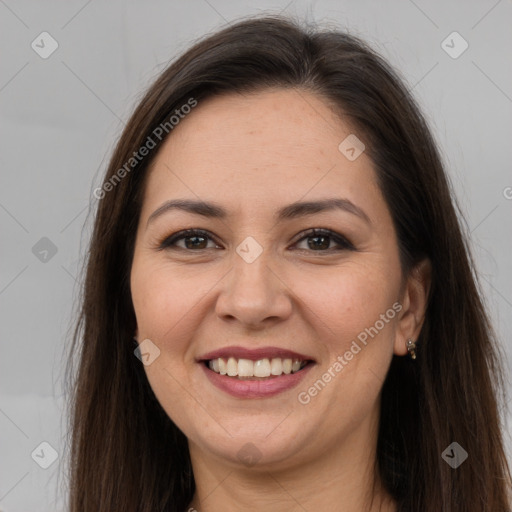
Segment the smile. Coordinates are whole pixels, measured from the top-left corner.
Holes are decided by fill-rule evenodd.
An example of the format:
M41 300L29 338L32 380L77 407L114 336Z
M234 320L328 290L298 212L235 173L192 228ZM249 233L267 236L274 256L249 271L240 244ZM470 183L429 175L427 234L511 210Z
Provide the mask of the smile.
M229 347L207 354L197 359L210 382L216 387L232 396L245 399L250 398L265 398L273 396L288 390L296 386L316 363L311 357L299 354L295 352L271 347L256 349L248 349L241 347Z
M229 357L228 359L221 358L217 358L207 361L209 368L220 375L226 375L230 377L238 377L239 379L256 378L270 378L279 376L283 374L287 375L298 372L307 365L309 361L305 360L286 358L264 358L254 361L242 358Z

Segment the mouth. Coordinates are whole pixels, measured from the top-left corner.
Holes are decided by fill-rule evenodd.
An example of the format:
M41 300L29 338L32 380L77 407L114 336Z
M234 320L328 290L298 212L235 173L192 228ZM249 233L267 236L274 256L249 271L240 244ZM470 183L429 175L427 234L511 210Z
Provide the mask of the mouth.
M255 361L243 358L228 357L230 358L217 358L204 361L204 364L211 370L218 374L236 378L240 380L254 380L269 379L285 375L294 374L304 369L312 361L295 358L263 358Z
M238 398L263 398L272 396L292 388L296 386L316 363L313 358L290 351L276 348L256 349L247 349L240 347L232 347L206 354L197 360L201 365L211 383L223 391Z

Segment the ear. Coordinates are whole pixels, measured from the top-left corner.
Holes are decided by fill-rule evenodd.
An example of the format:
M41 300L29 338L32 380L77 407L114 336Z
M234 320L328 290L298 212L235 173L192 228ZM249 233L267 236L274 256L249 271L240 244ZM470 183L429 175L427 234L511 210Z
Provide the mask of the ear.
M408 355L406 344L408 339L417 340L421 330L425 317L431 283L431 265L430 260L424 259L409 271L403 290L401 299L402 309L399 314L394 347L394 353L401 356Z

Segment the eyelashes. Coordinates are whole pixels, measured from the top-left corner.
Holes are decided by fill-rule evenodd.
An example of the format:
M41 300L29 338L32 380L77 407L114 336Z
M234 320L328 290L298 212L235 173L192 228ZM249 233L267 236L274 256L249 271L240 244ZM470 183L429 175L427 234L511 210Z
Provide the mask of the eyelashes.
M199 252L214 248L218 248L219 245L213 235L207 231L200 229L187 229L175 233L165 238L158 246L158 250L179 250L193 252ZM293 244L296 245L304 240L314 239L315 243L308 245L308 249L293 249L296 250L319 253L319 252L326 253L339 252L345 250L356 251L354 245L344 236L331 230L322 228L315 228L299 233L299 239ZM192 240L192 242L184 247L176 245L180 240ZM217 247L206 247L209 241L214 242ZM337 247L331 248L331 242L335 243Z
M176 242L182 240L182 239L193 238L205 239L214 241L215 239L209 232L199 229L189 229L180 231L171 235L162 241L158 249L174 249L174 248L187 250L190 248L185 248L176 246ZM195 250L202 250L207 249L203 247L199 247L199 249L196 248Z
M328 229L318 228L314 228L301 233L299 236L302 237L295 243L310 239L316 239L321 241L320 246L325 245L325 239L332 240L337 244L338 248L331 248L321 251L313 249L306 249L315 252L324 252L348 250L354 251L356 250L354 246L347 238L340 234ZM330 242L326 244L330 246Z

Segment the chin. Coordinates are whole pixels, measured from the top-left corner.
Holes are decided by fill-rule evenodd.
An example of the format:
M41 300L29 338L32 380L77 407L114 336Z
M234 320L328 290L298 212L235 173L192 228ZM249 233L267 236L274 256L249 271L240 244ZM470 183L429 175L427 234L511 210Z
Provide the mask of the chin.
M223 428L217 436L204 436L205 432L194 432L190 439L203 452L208 452L229 464L238 468L242 467L265 471L283 469L298 463L305 446L311 446L307 438L314 439L314 431L310 437L302 424L289 422L281 417L278 421L275 415L266 418L263 414L253 421L248 416L244 420L231 423L227 422L223 424L229 434Z

